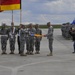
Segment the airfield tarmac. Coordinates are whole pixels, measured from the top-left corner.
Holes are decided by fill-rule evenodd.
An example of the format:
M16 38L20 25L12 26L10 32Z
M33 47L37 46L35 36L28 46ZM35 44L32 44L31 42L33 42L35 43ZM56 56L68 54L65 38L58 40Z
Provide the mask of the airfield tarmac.
M53 50L53 56L47 56L48 52L49 54L48 41L46 37L44 37L42 38L41 45L40 54L36 55L37 54L32 55L24 56L23 57L18 54L17 42L16 45L15 54L13 55L8 54L10 53L9 45L9 41L8 40L7 51L7 55L1 55L1 50L0 51L0 75L75 75L75 54L72 54L73 50L73 45L72 47L73 43L72 40L67 40L63 38L61 34L61 30L59 29L54 29L54 35ZM47 33L47 29L43 29L42 31L44 35L45 34ZM0 44L0 49L1 49L1 45ZM26 50L25 51L26 53ZM34 51L35 53L35 50Z

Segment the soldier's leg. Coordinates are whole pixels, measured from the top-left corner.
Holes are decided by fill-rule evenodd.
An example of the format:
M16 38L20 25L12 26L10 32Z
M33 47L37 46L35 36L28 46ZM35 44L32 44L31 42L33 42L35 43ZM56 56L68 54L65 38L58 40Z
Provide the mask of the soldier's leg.
M10 41L10 52L11 50L10 54L14 54L15 44L13 40L14 39L10 39L9 43Z
M7 40L8 39L4 40L4 54L6 54L6 48L7 44Z
M53 54L53 39L49 39L49 46L50 54L49 52L48 56L52 56Z
M49 47L51 54L53 51L53 40L49 40Z
M40 54L39 50L40 52L40 41L38 41L38 52L37 50L38 54Z
M24 41L20 41L20 53L21 51L20 56L26 56L26 54L24 54L24 52L25 42Z
M74 50L73 53L75 53L75 40L73 46Z
M1 48L3 51L3 43L4 41L2 37L1 38Z
M20 44L19 35L17 38L18 47L19 55L20 53Z
M35 49L37 52L37 41L35 41Z
M30 54L33 55L34 47L34 40L30 40Z
M40 52L40 41L36 41L36 46L35 44L36 50L35 54L40 54L39 50Z
M20 51L22 55L24 52L24 44L21 40L20 45Z
M29 43L30 42L26 41L26 50L27 50L26 54L29 54Z
M37 50L40 51L40 41L38 41L37 46Z
M1 37L1 44L2 54L6 54L6 42L5 38Z

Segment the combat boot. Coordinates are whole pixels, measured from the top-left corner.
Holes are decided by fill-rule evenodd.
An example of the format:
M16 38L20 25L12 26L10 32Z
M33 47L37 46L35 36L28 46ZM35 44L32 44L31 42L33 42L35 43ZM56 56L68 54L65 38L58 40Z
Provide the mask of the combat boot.
M38 51L36 51L35 54L40 54L40 52Z
M14 51L11 51L10 54L14 54Z
M2 52L2 56L4 54L7 54L5 50L3 50Z
M50 53L46 56L54 56L52 55L54 54Z
M21 53L20 56L27 56L27 54Z
M30 55L34 55L32 51L30 51Z
M30 54L28 50L26 53L28 56Z

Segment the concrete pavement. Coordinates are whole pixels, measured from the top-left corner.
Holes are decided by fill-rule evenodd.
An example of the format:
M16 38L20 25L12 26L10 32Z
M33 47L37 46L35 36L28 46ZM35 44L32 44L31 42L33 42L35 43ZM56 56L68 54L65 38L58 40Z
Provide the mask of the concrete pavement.
M53 53L53 56L45 56L49 53L48 42L47 38L43 37L41 44L41 50L39 55L33 54L35 55L29 55L25 57L23 57L19 56L18 51L17 45L16 43L15 55L10 55L9 53L10 51L9 46L9 42L8 40L7 51L8 54L6 55L1 55L0 53L0 75L75 75L75 54L72 54L73 49L72 44L73 44L72 40L65 40L61 35L61 30L59 29L54 29L54 36L53 51L54 49ZM43 34L46 34L47 33L47 29L43 29ZM0 52L1 54L1 50Z

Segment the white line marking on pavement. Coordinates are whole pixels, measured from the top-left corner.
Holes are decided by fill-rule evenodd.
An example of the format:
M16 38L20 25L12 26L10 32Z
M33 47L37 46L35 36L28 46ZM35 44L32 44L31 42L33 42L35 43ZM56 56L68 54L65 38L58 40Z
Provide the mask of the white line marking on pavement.
M13 69L14 68L3 66L0 65L0 67L9 69Z
M50 62L50 60L47 61L37 62L24 65L22 65L12 69L12 75L17 75L17 73L18 69L23 67L32 65L44 63Z

